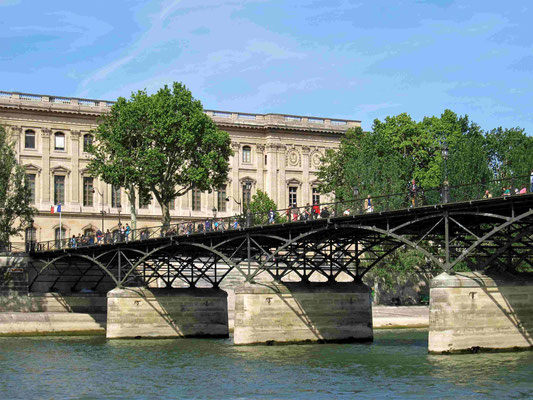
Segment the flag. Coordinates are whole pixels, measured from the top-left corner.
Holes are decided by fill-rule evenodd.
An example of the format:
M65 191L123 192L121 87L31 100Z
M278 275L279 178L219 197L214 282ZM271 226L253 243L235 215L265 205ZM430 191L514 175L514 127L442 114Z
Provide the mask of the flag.
M60 204L56 206L51 206L51 212L52 214L57 213L61 213L61 204Z

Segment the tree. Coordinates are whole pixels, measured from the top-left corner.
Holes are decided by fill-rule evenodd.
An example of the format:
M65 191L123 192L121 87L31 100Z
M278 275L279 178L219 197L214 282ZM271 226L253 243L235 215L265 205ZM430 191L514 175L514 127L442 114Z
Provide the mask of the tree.
M9 142L7 133L4 128L0 125L0 247L8 243L10 236L19 234L32 220L35 211L31 204L31 193L30 189L26 184L25 172L22 166L18 164L13 145Z
M206 115L200 102L192 97L191 93L182 83L174 83L171 88L165 86L153 95L148 95L144 90L132 95L130 100L119 99L115 112L109 116L108 124L119 138L112 154L104 147L102 151L108 159L114 156L116 163L123 163L129 172L118 176L126 176L141 192L152 192L162 209L162 225L170 225L170 204L174 199L187 193L194 187L203 191L218 187L226 181L229 168L228 159L232 154L229 134L219 130L211 119ZM98 135L98 139L106 140L102 135ZM95 147L101 146L97 140ZM104 135L108 129L103 128Z
M268 214L270 210L276 211L277 207L276 203L268 196L268 194L258 189L256 194L253 195L250 203L244 213L251 212L254 218L253 222L255 224L266 224L268 221ZM276 222L280 222L280 217L276 214Z
M148 192L142 175L138 166L141 161L139 150L142 144L141 140L146 122L144 115L144 96L138 96L134 93L130 102L120 97L108 113L102 117L99 126L92 132L95 137L95 143L88 148L93 157L88 167L91 174L116 187L125 187L130 206L132 228L136 230L136 191L138 191L141 202L146 199Z
M523 129L519 128L504 129L500 127L491 131L486 135L487 139L486 147L489 157L489 161L492 172L495 179L503 179L529 175L533 164L533 137L527 135ZM519 182L512 182L517 185L527 182L527 177ZM503 183L506 186L511 182Z

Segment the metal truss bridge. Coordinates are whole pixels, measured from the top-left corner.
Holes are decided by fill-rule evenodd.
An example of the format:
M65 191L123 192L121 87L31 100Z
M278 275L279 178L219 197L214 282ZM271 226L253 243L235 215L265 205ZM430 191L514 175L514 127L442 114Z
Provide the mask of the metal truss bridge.
M61 248L38 243L30 253L30 290L39 291L65 290L74 292L87 289L98 291L120 287L190 287L205 286L218 287L231 270L236 269L249 281L254 281L260 274L267 274L274 280L285 281L290 273L305 281L321 276L321 280L335 281L342 272L357 282L376 265L387 262L387 257L400 248L414 248L432 269L450 272L465 267L474 270L503 270L513 273L533 271L533 193L513 196L421 206L391 210L385 203L381 206L376 198L372 207L344 216L310 218L293 222L289 212L283 222L270 224L263 220L225 226L215 231L214 227L190 230L190 224L180 224L173 229L159 230L157 235L147 231L131 235L128 239ZM361 203L352 203L352 209L357 209Z

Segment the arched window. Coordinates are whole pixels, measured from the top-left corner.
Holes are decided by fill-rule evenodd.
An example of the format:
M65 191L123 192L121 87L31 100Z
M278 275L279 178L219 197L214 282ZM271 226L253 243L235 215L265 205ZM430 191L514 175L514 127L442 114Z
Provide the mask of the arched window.
M66 236L66 231L65 227L60 229L59 227L55 229L54 233L56 248L60 248L65 247L68 239Z
M35 248L35 244L37 240L36 233L36 229L32 227L28 227L25 231L25 237L26 251L33 251Z
M92 145L93 140L93 136L89 134L85 134L83 137L83 150L84 152L88 152L89 151L89 147Z
M32 130L26 130L25 133L25 148L28 149L35 149L35 132Z
M65 150L65 134L61 132L56 132L54 136L55 150Z
M243 146L242 151L242 162L245 163L251 163L251 147L249 146Z

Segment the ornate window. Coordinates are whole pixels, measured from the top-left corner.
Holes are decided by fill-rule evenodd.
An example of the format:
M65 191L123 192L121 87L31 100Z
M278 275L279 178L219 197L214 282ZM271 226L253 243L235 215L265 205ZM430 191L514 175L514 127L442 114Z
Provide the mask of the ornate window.
M89 150L89 148L92 144L93 140L93 136L89 134L85 134L83 137L83 152L88 152Z
M320 204L320 194L318 190L318 188L313 187L312 190L312 204Z
M246 209L249 205L251 201L251 193L252 183L249 181L244 181L242 185L242 195L243 207Z
M197 211L201 210L201 192L198 188L194 187L193 187L191 191L192 193L192 209L193 211Z
M57 150L65 150L65 134L61 132L56 132L54 136L54 149Z
M223 185L218 188L217 195L217 207L218 211L223 212L227 211L226 210L226 200L225 200L227 196L226 193L226 185Z
M31 242L35 242L37 239L36 233L36 229L32 227L28 227L30 228L26 228L25 233L25 241L26 243Z
M95 234L95 232L92 228L88 228L83 231L83 235L88 237L96 235Z
M121 189L119 186L115 186L113 185L111 189L111 206L114 207L119 207L121 204Z
M35 138L36 136L34 131L32 130L26 130L24 140L25 140L24 145L26 149L35 149Z
M36 186L35 188L36 180L36 175L34 174L26 174L26 184L30 191L30 200L31 204L35 204L36 198Z
M56 245L57 249L58 248L62 247L61 243L62 240L64 245L67 238L66 235L66 230L65 228L61 228L61 230L59 227L55 229L54 234Z
M290 186L289 189L289 207L296 206L297 206L297 187L295 186Z
M65 176L61 175L54 175L54 204L56 205L65 203Z
M243 146L242 151L242 162L245 163L251 163L251 147L249 146Z
M83 205L86 206L93 206L93 193L94 195L93 178L91 177L84 177L83 180Z

